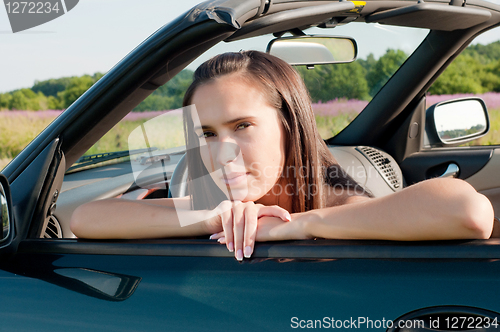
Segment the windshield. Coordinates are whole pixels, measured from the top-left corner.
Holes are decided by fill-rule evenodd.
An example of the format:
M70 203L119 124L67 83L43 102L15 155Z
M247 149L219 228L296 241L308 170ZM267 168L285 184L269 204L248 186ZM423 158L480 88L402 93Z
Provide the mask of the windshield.
M358 46L358 57L354 62L346 64L318 65L311 69L301 66L295 67L303 78L310 94L318 128L323 140L334 136L349 124L365 107L373 97L397 70L428 34L428 30L402 27L383 26L379 24L351 23L331 29L312 28L305 31L309 35L336 35L354 37ZM177 110L181 107L184 94L192 79L192 75L197 66L214 55L230 51L251 50L265 51L268 43L275 38L272 34L228 43L220 43L202 55L167 83L156 90L93 146L85 155L89 155L134 149L129 140L130 135L134 129L163 114L168 115L150 130L158 130L158 134L151 135L150 147L160 151L184 145L181 113Z

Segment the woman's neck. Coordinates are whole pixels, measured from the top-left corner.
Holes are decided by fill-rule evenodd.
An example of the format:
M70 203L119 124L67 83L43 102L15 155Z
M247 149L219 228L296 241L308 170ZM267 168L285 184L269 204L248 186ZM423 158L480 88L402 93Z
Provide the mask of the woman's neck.
M278 183L262 197L254 203L262 204L268 206L273 205L277 205L285 209L290 212L292 211L292 206L293 196L286 192L285 188L287 188L285 185Z

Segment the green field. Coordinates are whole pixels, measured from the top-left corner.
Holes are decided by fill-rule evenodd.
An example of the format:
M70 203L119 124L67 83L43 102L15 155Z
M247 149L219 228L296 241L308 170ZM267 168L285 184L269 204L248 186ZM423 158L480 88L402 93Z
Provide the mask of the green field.
M488 134L466 145L500 145L500 109L494 109L492 110L488 110L490 121L490 130Z
M348 113L344 114L340 114L336 116L316 116L316 121L320 135L323 139L327 139L337 134L342 130L356 117L356 113ZM500 145L500 109L491 109L493 110L488 110L490 123L490 129L487 135L473 141L464 144L464 146L491 145Z
M36 112L29 112L34 114L12 116L11 111L2 111L0 114L0 169L3 169L8 162L23 150L26 145L44 129L49 123L53 121L54 117L42 117L36 116Z
M55 118L37 116L37 112L24 112L23 115L14 116L12 111L0 112L0 169L2 169L37 135ZM143 119L132 121L121 121L85 154L95 154L105 152L128 150L128 141L130 133L148 120ZM149 135L150 145L165 149L177 146L184 145L182 129L182 120L180 116L171 116L165 121L155 124L159 128L154 128L149 131L159 133L155 135ZM356 115L355 112L333 116L316 116L319 132L323 138L329 138L341 131ZM485 136L466 145L491 145L500 144L500 109L489 110L491 131Z

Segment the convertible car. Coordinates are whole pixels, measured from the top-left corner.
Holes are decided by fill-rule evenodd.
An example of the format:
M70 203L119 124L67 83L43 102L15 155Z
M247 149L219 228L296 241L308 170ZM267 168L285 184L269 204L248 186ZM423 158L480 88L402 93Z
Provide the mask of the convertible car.
M345 81L331 81L318 74L319 67L356 70L353 64L361 61L366 71L374 54L403 54L396 66L365 89L366 106L335 130L322 123L322 135L340 165L376 197L388 195L415 183L438 176L463 178L491 200L497 217L500 213L500 150L494 145L476 145L471 142L494 129L488 117L487 103L474 96L432 102L428 91L440 76L475 39L492 32L500 36L500 6L483 0L419 1L404 0L330 1L273 0L219 0L203 2L156 31L122 60L66 110L39 135L1 172L0 205L3 230L0 245L0 286L3 306L0 312L0 330L31 331L141 331L145 330L200 331L231 329L239 331L280 331L306 328L371 329L395 331L500 330L500 243L499 239L415 242L360 240L310 240L257 243L252 258L238 262L225 246L207 238L139 240L77 240L69 226L72 212L83 203L104 198L141 199L187 196L182 124L175 110L143 123L151 139L156 126L163 136L153 145L148 141L133 141L134 131L129 132L128 150L91 153L93 147L143 101L190 66L226 50L257 49L283 56L304 56L295 63L310 86L319 120L329 104L314 96L314 84L323 84L322 90L334 90L354 82L354 73ZM350 42L353 54L341 60L328 46L309 40L317 35ZM341 109L327 112L351 113ZM349 88L360 88L357 82ZM326 50L332 54L320 56Z

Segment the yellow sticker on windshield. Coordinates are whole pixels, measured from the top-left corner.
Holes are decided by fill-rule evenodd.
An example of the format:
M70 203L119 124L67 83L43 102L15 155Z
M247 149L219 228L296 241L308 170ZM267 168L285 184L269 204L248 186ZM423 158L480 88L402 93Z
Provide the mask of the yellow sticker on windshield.
M352 2L355 6L355 8L347 12L351 13L355 13L359 14L366 4L366 1L352 1Z

